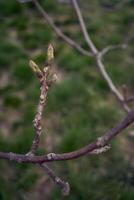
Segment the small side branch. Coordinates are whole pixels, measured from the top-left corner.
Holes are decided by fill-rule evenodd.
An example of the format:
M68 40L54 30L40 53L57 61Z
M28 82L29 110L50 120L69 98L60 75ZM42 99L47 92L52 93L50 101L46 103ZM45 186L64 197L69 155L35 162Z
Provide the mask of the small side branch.
M122 88L122 90L124 98L124 102L129 103L133 103L134 101L134 96L132 95L128 95L128 90L126 85L123 85Z
M103 55L108 51L117 47L110 46L101 51L100 53L97 49L91 39L90 36L87 31L85 23L82 16L80 8L78 4L77 0L71 0L75 11L77 15L82 32L84 36L85 40L87 43L95 59L98 70L99 68L100 73L105 81L106 81L111 91L119 102L120 102L120 104L127 113L128 111L129 113L130 109L125 101L123 96L118 90L114 84L112 80L105 69L105 67L101 60L102 56Z
M41 14L48 23L50 26L58 36L68 44L79 52L83 55L90 56L91 58L92 54L93 53L91 53L80 46L79 44L69 37L62 32L61 29L56 26L53 20L46 11L45 11L37 0L17 0L21 3L24 3L33 2L36 7Z
M102 62L102 61L99 55L94 59L96 59L96 63L101 75L102 75L102 76L107 83L111 91L116 98L118 102L119 102L122 107L126 112L130 112L130 109L126 102L124 101L124 97L115 86L112 80L108 74L103 63Z
M107 53L112 50L118 49L122 48L123 49L127 48L127 45L125 44L119 44L117 45L110 45L101 50L99 54L101 58Z
M40 164L41 168L46 172L44 173L48 173L46 174L50 176L49 177L53 180L54 183L60 187L62 195L65 196L69 195L70 191L70 187L68 182L66 182L56 175L54 171L48 167L45 163L41 163L43 164Z
M131 97L127 99L126 98L125 102L130 103L134 102L134 97Z

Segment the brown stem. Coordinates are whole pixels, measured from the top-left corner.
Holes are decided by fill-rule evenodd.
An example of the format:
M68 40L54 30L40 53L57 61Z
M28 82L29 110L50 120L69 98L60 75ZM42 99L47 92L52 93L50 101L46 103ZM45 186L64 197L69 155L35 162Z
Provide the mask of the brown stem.
M43 74L41 78L40 76L40 85L41 83L40 91L39 104L38 102L37 111L35 117L33 121L33 125L35 130L35 134L32 144L30 152L27 154L35 154L38 148L40 140L40 136L42 131L42 124L41 126L42 115L44 107L46 104L47 95L48 89L49 88L47 82L47 78L49 70L49 68L47 67L45 68L44 69L44 70L42 74Z
M78 150L72 152L60 154L50 153L46 155L40 156L33 156L17 154L10 152L11 153L0 152L0 158L1 158L18 162L29 163L38 163L40 164L44 162L51 162L56 161L69 160L81 157L96 149L98 149L105 146L106 145L111 141L113 137L120 133L121 131L125 129L131 124L134 122L134 110L130 111L127 116L119 123L112 129L104 134L104 135L100 137L94 142L90 143L86 146Z
M38 148L40 142L40 138L42 130L42 123L41 125L43 110L46 104L46 100L49 87L49 83L53 80L49 80L48 76L49 74L50 68L52 67L51 62L54 57L52 45L49 45L47 53L47 61L43 71L41 71L37 64L32 61L29 62L30 66L32 69L36 74L39 79L41 87L40 88L40 93L39 102L37 107L37 111L35 117L33 121L33 125L35 130L35 135L32 144L30 152L27 153L26 156L34 156ZM51 178L61 189L63 195L68 195L69 193L69 184L65 182L55 175L54 171L48 167L45 163L40 164L38 165L43 168L45 171Z
M55 174L55 172L51 169L44 163L43 163L39 165L41 166L41 168L50 176L48 177L52 177L51 178L55 184L59 186L61 190L62 195L65 196L69 195L70 189L69 183L64 181L59 177Z

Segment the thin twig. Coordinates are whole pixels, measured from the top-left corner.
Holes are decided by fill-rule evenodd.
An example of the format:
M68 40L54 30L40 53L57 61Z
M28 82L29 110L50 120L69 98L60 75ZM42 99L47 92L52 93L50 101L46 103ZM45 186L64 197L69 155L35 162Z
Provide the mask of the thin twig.
M122 91L124 99L125 102L126 100L128 95L127 86L124 84L122 87Z
M33 71L37 76L39 78L40 84L40 95L39 100L35 117L33 121L33 125L35 130L35 134L30 151L29 153L28 151L28 155L34 155L36 152L38 148L40 140L40 138L42 130L42 125L41 123L43 111L46 105L47 94L48 92L49 87L55 80L55 75L57 74L53 74L49 73L52 71L52 61L54 57L54 52L53 47L51 44L48 46L47 55L47 61L42 71L40 69L37 64L33 61L31 60L29 63L29 64Z
M59 186L61 190L62 195L65 196L69 195L70 189L69 183L67 182L66 182L56 175L54 171L48 167L45 163L41 163L43 164L40 164L41 168L46 172L44 173L48 173L46 174L50 176L48 177L52 177L51 178L55 184Z
M127 99L124 101L128 103L134 102L134 97L131 97Z
M22 0L24 4L25 3L26 3L30 1L34 3L34 4L38 10L42 15L44 18L55 32L56 34L68 44L78 51L83 55L89 56L91 57L92 55L93 54L88 51L82 48L79 44L69 37L62 32L61 29L56 26L53 20L48 14L42 7L39 2L40 1L35 0L31 0L27 1L28 0ZM21 0L17 0L21 3L22 3Z
M41 71L37 64L32 61L30 61L30 66L35 73L39 79L41 87L40 88L40 93L39 102L37 107L37 111L35 117L33 121L33 125L35 130L35 134L30 151L30 152L27 153L26 156L34 156L38 148L40 140L40 138L42 130L42 126L41 124L43 111L45 106L46 106L46 100L50 82L52 80L49 80L50 71L52 67L52 60L54 56L53 49L52 45L49 45L47 53L47 61L43 70L44 71ZM51 178L61 189L63 195L68 195L69 193L69 184L65 182L55 175L54 171L48 167L45 163L40 164L40 165Z
M123 48L121 49L124 49L128 46L125 44L119 44L117 45L110 45L101 50L99 54L101 58L107 53L112 50Z
M77 0L71 0L72 3L75 10L80 24L81 30L83 34L85 40L90 49L94 56L95 55L99 52L98 51L91 39L90 36L87 31L86 26L81 13L80 8L77 2Z
M91 51L92 52L96 62L97 67L99 70L102 76L107 83L110 89L116 98L120 103L122 107L123 107L125 111L129 112L130 110L130 109L127 104L128 103L124 102L124 98L123 96L118 90L112 81L105 69L105 67L103 63L102 64L101 56L102 52L100 55L100 53L95 46L90 37L90 36L87 31L86 26L83 19L80 8L78 4L77 0L71 0L75 11L77 15L81 29L83 33L85 40L87 43Z
M102 75L102 76L107 83L111 91L116 98L118 102L119 101L120 104L125 111L128 112L130 111L130 109L127 104L124 100L124 97L123 96L118 90L113 83L107 72L106 72L104 64L103 64L101 59L98 55L96 58L96 63L101 75Z
M48 89L49 87L47 82L47 78L49 74L49 71L51 66L45 66L42 72L41 70L40 70L36 64L32 61L30 63L31 68L33 68L33 69L38 76L40 83L41 87L40 88L40 93L39 102L37 107L37 111L35 117L33 121L33 125L35 130L35 134L32 144L30 152L28 154L34 155L36 152L38 148L40 140L41 132L42 132L42 128L41 123L43 110L45 105L46 105L46 101ZM36 70L39 69L38 71Z

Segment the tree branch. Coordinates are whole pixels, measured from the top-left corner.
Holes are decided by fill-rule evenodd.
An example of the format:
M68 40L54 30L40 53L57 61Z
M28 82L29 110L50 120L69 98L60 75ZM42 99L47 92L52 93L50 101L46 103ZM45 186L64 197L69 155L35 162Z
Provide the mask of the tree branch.
M125 44L119 44L117 45L110 45L101 50L100 53L99 53L101 58L107 53L112 50L119 49L121 48L124 49L128 46Z
M115 136L125 129L131 124L134 122L134 110L131 110L126 117L112 129L104 134L104 135L96 139L96 141L88 144L88 145L78 150L67 153L60 154L50 153L46 155L38 156L33 156L27 155L17 154L10 152L11 153L0 152L0 158L12 161L15 161L19 163L32 163L41 164L44 162L48 162L59 161L75 159L85 155L88 154L96 149L102 148L103 147L109 143L112 139Z
M116 98L117 100L125 111L128 112L130 111L130 109L127 104L124 100L124 97L123 96L118 90L113 83L107 72L106 72L104 64L102 62L101 58L99 56L99 54L98 54L95 59L96 59L96 63L101 75L102 75L102 76L107 83L111 91Z
M50 44L48 48L47 55L47 63L45 65L44 69L41 71L38 66L37 64L32 61L29 62L30 66L35 73L39 79L41 87L40 88L40 93L39 102L37 107L37 111L35 117L33 121L33 125L35 130L35 135L32 144L30 152L29 151L28 155L34 155L36 152L38 148L40 140L40 136L42 131L42 127L41 123L43 110L46 104L47 95L49 87L49 77L50 71L52 67L52 60L54 56L53 53L53 48L51 44Z
M42 127L41 123L43 111L45 106L46 106L46 101L48 90L50 85L50 81L52 81L52 79L48 79L53 77L49 77L50 75L50 71L52 67L52 61L54 57L53 48L51 44L48 46L47 57L47 61L43 70L44 71L41 71L37 64L32 61L29 62L30 66L39 79L41 87L40 88L40 93L39 102L37 107L37 111L35 117L33 121L33 125L35 130L35 134L30 151L25 155L28 156L34 156L38 148L40 140L41 133L42 131ZM65 182L55 175L54 171L48 167L45 163L41 163L43 164L39 164L51 178L61 189L63 195L68 195L69 193L69 184Z
M99 52L98 51L97 48L96 48L91 39L90 36L87 31L85 23L82 16L80 8L77 2L77 0L71 0L73 6L78 18L81 29L82 32L85 40L90 49L94 56L95 55Z
M134 97L131 97L127 99L124 101L128 103L134 102Z
M48 177L52 177L51 178L55 184L59 186L61 190L62 195L65 196L69 195L70 189L69 183L64 181L54 173L54 171L48 167L45 163L41 163L43 164L40 164L41 168L46 172L44 173L48 173L46 174L50 176Z
M90 56L92 56L92 54L88 51L82 48L79 44L69 37L62 32L61 29L56 26L53 20L48 14L42 7L39 2L40 1L34 0L17 0L21 3L28 3L29 1L34 3L34 4L38 10L44 18L48 23L50 26L58 36L62 39L68 44L79 52L83 55Z
M100 53L95 46L90 37L90 36L87 31L86 26L83 19L80 8L78 4L77 0L71 0L75 11L77 15L81 29L83 33L85 40L87 43L95 59L97 67L99 70L102 76L107 83L111 91L124 109L125 111L129 112L130 110L130 109L127 104L124 100L124 98L123 96L118 90L112 81L105 69L104 63L103 65L101 58L102 56L102 52ZM107 52L110 47L106 49L105 50L105 51L103 50L104 53L106 50Z
M47 21L48 23L60 38L61 38L68 44L74 48L82 54L84 55L91 56L93 55L88 51L84 49L76 42L69 37L64 34L55 24L53 20L48 14L42 7L39 3L38 1L34 0L33 1L33 2L37 8L38 10Z

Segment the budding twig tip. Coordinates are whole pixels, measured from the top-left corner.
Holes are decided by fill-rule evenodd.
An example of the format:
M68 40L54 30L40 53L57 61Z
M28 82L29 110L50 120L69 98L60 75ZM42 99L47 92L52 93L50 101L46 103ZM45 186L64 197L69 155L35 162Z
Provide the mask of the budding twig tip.
M50 61L54 59L54 49L52 44L49 44L48 46L47 53L47 57L48 61Z
M29 63L29 65L34 72L38 71L36 70L37 68L37 64L32 60L30 60Z
M32 60L29 61L29 66L30 66L34 73L40 73L41 74L42 73L40 69L36 63Z

